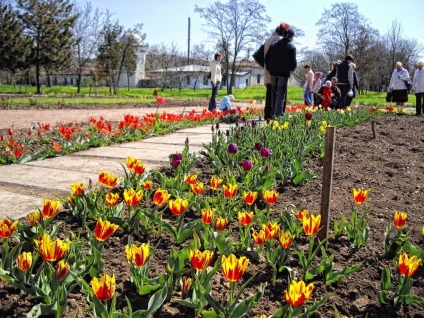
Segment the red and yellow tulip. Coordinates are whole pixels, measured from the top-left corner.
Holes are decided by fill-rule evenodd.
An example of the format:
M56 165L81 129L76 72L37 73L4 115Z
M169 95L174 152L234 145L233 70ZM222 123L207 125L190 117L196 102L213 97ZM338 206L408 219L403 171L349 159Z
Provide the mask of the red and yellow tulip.
M46 233L37 240L34 241L42 257L47 261L53 262L63 258L65 255L71 244L71 242L64 242L58 238L54 241L52 241L49 235Z
M279 232L280 227L278 223L276 222L273 223L269 222L267 223L269 224L264 224L263 223L262 228L264 231L266 239L274 239L277 235Z
M153 201L157 206L161 206L167 203L170 197L171 197L171 193L170 195L167 190L159 188L159 189L156 190L153 197Z
M289 287L289 290L284 291L284 295L288 303L292 306L297 307L301 305L302 303L310 298L314 287L313 283L310 283L307 287L303 281L296 282L295 280L292 280Z
M230 254L227 258L224 254L222 257L222 268L223 274L228 281L232 282L236 282L244 275L247 270L249 262L249 261L245 256L241 256L238 260L237 258L234 254Z
M400 212L396 211L394 215L394 224L396 228L400 229L404 227L406 223L407 219L407 214L404 212Z
M251 212L244 211L242 212L238 212L238 216L240 223L244 226L248 226L252 221L254 216L254 212L253 211Z
M95 231L94 232L95 236L98 241L104 241L115 233L115 232L119 227L120 226L111 223L107 220L103 221L102 219L98 219L96 225Z
M55 271L58 281L61 281L65 279L69 271L69 264L62 259L62 260L59 261L56 266Z
M148 180L146 182L145 180L142 184L144 190L150 190L152 186L152 181Z
M312 236L316 235L319 229L321 220L321 215L311 215L311 217L310 218L306 217L303 218L303 227L305 234L309 235L307 236Z
M143 193L140 189L137 193L133 188L129 189L130 190L125 189L123 195L125 203L129 206L135 206L140 203L143 197Z
M107 205L110 206L116 206L118 204L119 198L119 193L114 193L110 192L106 194L105 199Z
M226 218L222 218L218 217L215 221L215 228L217 232L221 232L222 231L227 227L228 223L228 219Z
M199 182L195 182L194 184L190 184L191 188L194 193L198 195L202 193L204 188L204 187L203 183Z
M131 156L127 157L126 161L126 165L129 170L133 171L134 169L134 168L140 160L133 157L129 157Z
M399 266L398 266L400 274L404 276L408 276L410 277L414 275L418 268L422 263L422 259L421 258L417 259L415 255L408 258L408 254L404 253L399 256Z
M174 200L169 200L169 207L171 211L174 215L180 216L186 209L188 205L188 201L184 199L177 198Z
M354 202L359 205L363 203L366 199L370 190L371 189L364 190L353 188L353 194Z
M0 238L9 238L14 232L18 223L18 220L14 221L13 223L7 218L6 218L1 221L0 222Z
M150 255L150 248L148 243L143 243L138 247L134 244L133 243L130 247L126 246L125 249L126 256L128 261L133 263L136 267L140 267L144 266L148 259Z
M202 220L206 225L211 224L212 221L214 216L214 212L213 209L209 208L205 209L202 209Z
M259 230L261 231L254 231L252 234L253 239L255 244L257 245L261 245L265 244L266 240L265 231L263 230Z
M286 249L290 247L292 243L292 239L290 233L288 232L281 232L278 239L279 243L282 248Z
M299 221L303 222L303 219L309 215L309 211L305 209L304 209L297 211L296 217Z
M29 221L31 226L33 227L37 226L37 222L39 225L41 222L41 212L32 212L27 215L27 217Z
M17 259L18 268L22 271L24 272L28 271L31 267L32 263L32 253L30 252L24 252L18 256Z
M103 171L102 170L99 174L99 180L98 180L100 184L109 188L114 188L117 184L119 180L119 178Z
M192 283L192 279L188 277L186 277L182 279L182 292L183 294L187 294L189 291L191 287Z
M228 184L223 186L224 193L226 197L230 197L231 198L235 196L237 192L238 188L238 185L236 184Z
M187 175L185 179L185 182L190 185L192 185L196 183L197 181L197 177L199 176L195 175Z
M110 277L109 275L105 274L100 278L100 282L95 276L92 280L91 283L92 289L94 293L99 300L105 301L110 300L113 296L115 292L115 276Z
M134 170L134 174L138 175L142 175L145 171L146 169L146 165L144 164L140 161L134 166L133 172Z
M57 213L60 206L60 201L51 200L47 199L44 199L42 206L42 210L41 211L44 217L49 219L54 217Z
M275 203L278 198L279 193L275 190L264 190L263 193L262 192L264 202L269 205L275 204Z
M84 185L81 181L80 183L76 182L75 183L71 185L71 190L73 194L73 195L78 196L82 196L80 195L84 194Z
M257 198L258 193L255 191L247 191L249 192L244 191L243 193L243 197L246 204L249 205L253 205L255 202Z
M210 184L210 188L213 190L219 190L221 187L223 180L223 179L218 178L214 176L212 176L211 179Z
M213 259L214 254L211 250L206 250L202 252L199 250L190 250L190 255L191 263L194 269L198 270L202 270L208 267L212 261Z

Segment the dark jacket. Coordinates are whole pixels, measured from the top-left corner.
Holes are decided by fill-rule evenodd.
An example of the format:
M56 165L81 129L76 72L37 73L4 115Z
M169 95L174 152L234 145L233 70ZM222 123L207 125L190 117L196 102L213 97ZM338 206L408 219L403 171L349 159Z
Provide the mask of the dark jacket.
M338 85L346 85L350 83L349 80L349 75L348 77L350 67L351 67L348 61L344 61L338 65L337 68L336 76L338 80Z
M290 73L295 70L297 66L296 53L296 49L295 47L288 38L284 38L272 44L268 50L265 56L265 60L266 68L271 75L278 76L290 77Z

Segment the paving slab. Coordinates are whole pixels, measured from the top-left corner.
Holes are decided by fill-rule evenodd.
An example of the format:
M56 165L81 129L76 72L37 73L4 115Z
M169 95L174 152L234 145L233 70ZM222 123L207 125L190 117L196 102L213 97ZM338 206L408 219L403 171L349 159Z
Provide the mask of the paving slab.
M44 199L43 197L35 195L31 195L21 194L11 191L4 190L0 189L0 221L7 217L14 219L18 219L26 216L28 213L36 211L40 208Z

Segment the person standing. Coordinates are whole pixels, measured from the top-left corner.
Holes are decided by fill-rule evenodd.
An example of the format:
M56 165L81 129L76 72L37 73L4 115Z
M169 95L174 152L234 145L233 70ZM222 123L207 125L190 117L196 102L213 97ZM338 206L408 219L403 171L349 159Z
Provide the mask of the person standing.
M264 118L267 119L272 117L271 108L272 110L272 102L271 98L272 94L271 81L271 76L267 69L266 68L266 63L264 66L264 83L266 87L266 97L264 111ZM265 56L268 51L269 47L275 42L277 42L283 38L282 33L283 35L284 24L282 23L278 26L277 26L275 30L271 35L265 42L264 47L264 54Z
M313 95L312 91L313 85L314 75L311 64L307 63L309 64L304 65L304 68L306 72L305 78L305 82L303 90L303 97L305 105L312 105L313 101Z
M410 80L409 72L401 66L402 64L399 60L396 64L396 67L392 74L391 81L390 79L389 89L392 90L392 102L396 102L396 106L404 106L404 102L408 102L408 94L406 85L406 81Z
M211 78L212 92L209 104L208 110L211 111L216 110L216 99L221 82L222 78L221 71L221 64L222 54L218 52L214 54L214 60L209 63L210 70L211 74Z
M419 115L424 114L424 72L423 68L424 64L424 59L420 59L419 61L418 59L417 65L418 69L415 71L414 76L412 88L414 90L416 98L416 116L421 116Z
M313 98L314 102L314 106L318 106L319 104L319 99L317 96L317 94L322 85L322 79L323 73L319 71L317 72L315 72L315 74L312 87Z
M356 66L356 64L352 63L351 64L351 65L353 69L353 84L352 93L353 93L350 97L349 93L346 98L346 105L347 107L351 105L352 100L357 96L357 92L359 89L359 82L356 71L355 72Z
M340 109L346 109L346 100L348 92L353 88L353 67L349 64L355 60L351 54L347 54L344 61L337 66L336 73L336 77L338 80L338 84L337 84L339 88L341 93L340 102L337 108Z
M296 47L291 43L295 34L290 25L285 24L283 30L283 38L270 46L265 56L265 64L271 76L271 87L272 91L271 100L271 111L272 117L279 117L285 112L285 104L288 81L291 72L295 70L297 66L296 53Z

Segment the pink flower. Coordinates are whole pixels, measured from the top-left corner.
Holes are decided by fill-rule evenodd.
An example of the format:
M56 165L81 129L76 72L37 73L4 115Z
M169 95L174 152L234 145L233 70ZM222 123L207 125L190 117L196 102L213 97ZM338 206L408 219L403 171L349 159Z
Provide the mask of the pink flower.
M165 98L161 97L156 97L156 100L159 105L161 105L165 104L166 100Z

